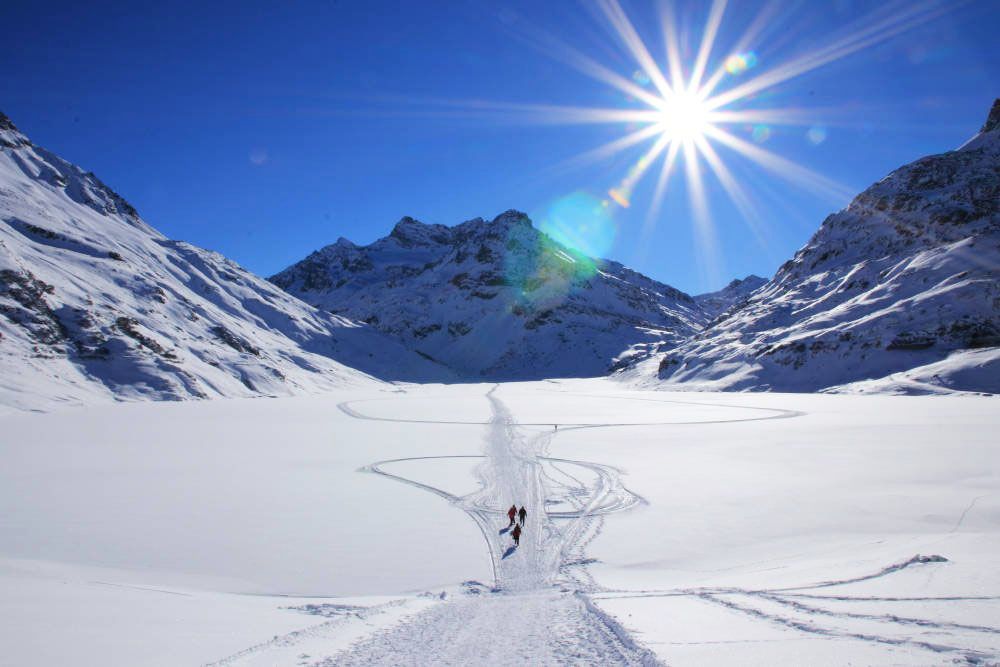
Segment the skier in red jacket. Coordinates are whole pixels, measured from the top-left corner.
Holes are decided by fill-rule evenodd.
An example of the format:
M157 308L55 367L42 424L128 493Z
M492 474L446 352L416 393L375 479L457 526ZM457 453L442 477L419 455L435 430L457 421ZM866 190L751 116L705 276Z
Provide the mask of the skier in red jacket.
M508 510L507 514L509 518L509 523L508 527L514 525L517 514L517 510L516 505L512 505L510 509Z
M516 525L511 533L515 544L515 546L519 546L519 539L522 531L520 525Z

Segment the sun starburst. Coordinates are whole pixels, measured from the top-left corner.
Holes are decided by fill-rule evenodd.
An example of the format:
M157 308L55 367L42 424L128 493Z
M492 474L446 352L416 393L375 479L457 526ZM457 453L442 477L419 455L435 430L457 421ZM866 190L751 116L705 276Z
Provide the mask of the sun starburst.
M522 37L539 49L601 83L619 91L644 108L596 108L531 105L495 106L494 110L530 116L542 123L621 123L632 128L626 135L563 162L564 167L608 159L645 142L652 142L618 182L607 189L606 196L616 207L631 208L634 188L651 172L658 174L641 236L647 239L657 222L670 179L682 164L699 252L706 264L713 265L715 231L704 180L710 172L761 241L760 216L752 199L725 162L736 155L806 190L843 203L851 191L831 179L762 147L776 126L799 125L810 127L808 136L825 138L825 130L816 124L816 110L762 106L760 93L832 62L893 37L948 10L946 4L937 0L894 4L860 19L826 44L765 68L753 48L781 8L778 2L769 2L746 26L741 36L719 57L715 44L727 10L727 0L712 0L692 60L683 59L681 44L693 41L682 36L672 1L661 0L658 4L664 59L657 60L618 0L596 0L597 14L638 69L628 77L527 22L517 25ZM739 137L736 128L752 128L750 140Z
M707 177L713 177L760 242L764 244L763 220L752 194L730 168L734 160L743 160L803 190L841 204L848 200L852 191L830 178L763 147L777 128L803 125L807 139L815 145L826 140L826 128L818 119L832 110L774 106L768 92L786 82L885 41L950 11L948 0L891 0L830 35L828 42L778 61L767 62L754 50L771 53L762 40L785 9L780 0L770 0L745 24L739 37L722 49L716 43L727 12L727 0L711 0L698 35L681 30L673 0L656 0L660 43L651 48L642 38L619 0L594 0L589 5L608 35L632 62L630 75L619 71L524 19L509 20L512 36L625 96L622 106L610 108L462 100L422 100L418 103L447 108L446 114L541 124L607 124L627 128L623 135L564 160L550 169L560 171L606 161L645 145L640 155L617 181L609 184L592 203L606 215L613 215L615 208L635 208L632 194L644 179L655 174L655 183L646 210L639 243L644 247L658 223L671 180L678 173L684 177L698 253L709 274L716 274L716 234L706 184ZM577 210L578 191L570 195ZM603 247L579 249L595 253Z
M658 124L661 133L671 141L687 142L695 140L703 136L710 126L711 112L703 99L696 93L682 90L671 94L664 99Z

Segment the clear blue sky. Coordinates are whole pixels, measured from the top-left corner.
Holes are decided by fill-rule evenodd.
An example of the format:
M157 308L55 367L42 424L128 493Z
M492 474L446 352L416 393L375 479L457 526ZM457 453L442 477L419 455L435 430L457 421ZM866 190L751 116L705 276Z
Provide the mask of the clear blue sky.
M551 53L556 39L655 94L594 3L524 1L203 3L11 2L0 7L1 108L36 142L96 173L137 207L146 220L168 235L221 252L267 276L341 236L363 244L385 235L403 214L446 225L515 208L541 216L574 196L604 201L652 142L640 143L611 158L572 169L559 168L568 158L634 131L627 123L577 124L533 123L534 115L466 102L632 109L648 108L628 95L588 76ZM734 104L737 109L804 109L802 124L752 123L725 126L731 134L858 192L904 162L958 146L978 129L1000 85L1000 4L987 0L959 3L940 16L814 69ZM698 244L682 159L668 184L663 207L645 237L642 232L660 167L655 164L633 188L628 209L612 203L599 249L606 255L689 292L705 291L748 272L768 276L805 242L827 214L848 203L844 195L824 195L788 181L722 145L712 144L758 214L759 240L716 178L703 179L717 242L714 268ZM731 89L881 20L887 7L905 11L916 4L841 0L833 2L783 2L743 52L753 52L752 69L723 77L718 90ZM717 68L766 3L731 1L724 12L708 70ZM634 1L621 3L655 61L665 70L664 42L655 3ZM706 19L706 2L675 3L683 65L690 71Z

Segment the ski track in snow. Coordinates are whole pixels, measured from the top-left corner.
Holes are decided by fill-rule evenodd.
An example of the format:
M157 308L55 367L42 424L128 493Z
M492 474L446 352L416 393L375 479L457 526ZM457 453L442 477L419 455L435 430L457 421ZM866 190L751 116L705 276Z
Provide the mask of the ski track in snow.
M622 486L619 472L610 466L545 456L556 430L526 434L496 394L496 385L486 395L492 408L483 455L462 457L425 457L380 461L361 469L435 493L466 512L478 524L488 548L494 572L494 593L445 602L420 613L408 621L378 632L342 653L314 664L320 665L417 664L467 665L472 664L570 664L659 665L653 653L638 645L614 619L594 606L583 592L596 587L585 571L584 545L599 532L603 515L628 509L645 501ZM481 489L462 498L447 491L385 470L392 463L437 458L479 458L476 472ZM514 503L529 510L518 547L514 546L505 522L507 508ZM339 408L352 417L385 421L414 421L370 417L342 403ZM575 467L582 471L576 475L569 471ZM560 508L542 509L556 503ZM589 483L580 478L593 477Z
M564 431L592 428L614 428L652 426L698 425L739 423L799 417L807 413L795 410L740 405L718 404L670 399L654 399L593 394L578 394L576 395L605 399L651 402L754 410L773 414L757 417L748 417L714 420L639 422L613 423L548 422L519 422L517 426L528 427L564 427ZM352 418L364 420L403 423L450 425L489 425L494 422L475 421L392 418L369 415L359 411L352 406L363 403L399 400L398 397L340 402L336 407ZM542 390L554 393L562 393L555 390Z
M856 618L862 615L853 615L839 614L818 608L799 605L796 611L805 612L803 617L785 616L762 610L750 604L741 604L720 596L707 593L699 593L698 597L703 600L746 615L800 631L805 633L829 637L852 639L881 644L922 649L939 654L960 654L967 664L983 664L992 657L980 651L972 649L907 637L890 636L868 632L819 626L814 619L815 615L838 616L845 618ZM946 630L955 629L955 624L944 625L920 619L902 619L887 617L869 617L864 620L889 621L897 625L918 624L927 628L942 629L938 634L945 635L950 634ZM992 633L994 629L985 629ZM776 598L774 602L782 602Z
M249 647L219 660L204 665L203 667L222 667L238 664L247 660L256 658L262 654L276 649L295 646L307 640L320 639L330 636L339 628L352 619L364 620L370 616L383 612L388 608L402 605L404 601L394 601L371 607L354 607L347 605L325 605L334 608L334 614L321 613L316 614L330 618L330 620L281 635L276 635L271 639Z
M587 570L586 546L600 533L605 515L626 510L646 501L623 486L618 470L608 465L546 456L553 437L577 429L634 426L641 424L579 423L572 424L538 423L517 423L497 394L498 384L487 392L493 415L489 422L387 418L365 414L354 407L361 401L340 403L337 407L352 418L405 423L478 424L488 426L484 453L479 456L410 458L379 461L361 469L434 493L467 513L479 527L488 548L494 572L494 594L446 602L416 615L413 619L381 631L345 651L315 665L386 664L564 664L571 663L643 665L660 663L651 652L635 643L627 631L591 602L587 594L600 590ZM405 461L428 461L445 458L479 458L476 469L480 490L460 497L440 488L390 472L385 467ZM515 503L530 508L519 546L515 547L503 522L508 506ZM798 416L796 411L766 409L766 416L698 422L660 422L654 425L751 421ZM553 427L539 433L527 433L524 427Z
M490 422L402 419L367 415L350 406L361 401L341 402L339 409L353 418L387 422L488 425L484 454L476 455L401 458L376 462L361 469L436 494L467 513L480 528L494 568L493 594L459 595L374 632L339 653L308 663L316 666L388 664L401 665L536 664L661 665L654 653L636 643L625 628L591 600L643 597L692 597L729 612L824 639L859 641L926 652L928 662L946 660L971 664L998 664L1000 627L948 622L887 613L866 613L822 608L822 602L950 602L966 600L998 601L998 596L880 597L809 593L885 577L911 567L934 567L948 560L939 556L915 556L866 575L774 589L706 588L663 590L619 591L600 587L587 570L586 548L600 533L608 514L632 508L646 501L623 486L618 469L602 464L546 456L553 437L561 433L586 428L726 423L788 418L805 414L798 411L726 405L767 411L767 416L713 421L630 424L558 424L564 428L528 434L523 427L554 427L555 423L518 424L497 395L497 384L486 395L494 414ZM384 469L391 464L454 458L481 459L476 469L481 489L464 497ZM515 502L530 509L519 547L514 548L505 524L507 506ZM275 642L285 646L296 641L297 632L247 650L254 655ZM303 631L311 635L337 625L335 621ZM955 531L975 504L975 498L956 521ZM633 398L681 404L687 401Z
M582 596L542 589L518 594L501 594L462 599L433 606L403 624L378 632L346 651L313 664L321 667L375 665L493 665L516 664L541 665L583 664L606 665L660 665L650 651L636 645L615 621L595 608Z

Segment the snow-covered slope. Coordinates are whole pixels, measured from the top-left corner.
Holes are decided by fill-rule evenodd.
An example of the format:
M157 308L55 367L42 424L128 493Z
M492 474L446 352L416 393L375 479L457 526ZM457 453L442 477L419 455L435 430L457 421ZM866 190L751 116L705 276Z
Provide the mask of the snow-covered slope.
M847 208L827 218L809 242L744 303L672 351L639 364L638 374L695 388L815 391L921 368L918 382L886 382L866 385L891 391L923 391L922 383L955 390L1000 392L998 355L961 352L1000 346L1000 100L996 101L980 134L957 150L923 158L898 169L859 195Z
M350 382L370 382L365 372L389 379L441 377L443 371L367 326L311 308L220 255L167 238L145 223L132 206L91 174L31 143L6 116L0 114L0 373L0 404L31 409L55 402L117 397L181 398L292 393Z
M510 210L490 221L477 218L452 227L426 224L404 217L387 236L367 246L358 246L342 238L271 278L275 284L317 307L370 323L423 354L451 366L467 376L516 379L602 375L637 348L676 343L698 330L708 319L692 297L611 261L595 260L562 245L535 229L526 215Z

